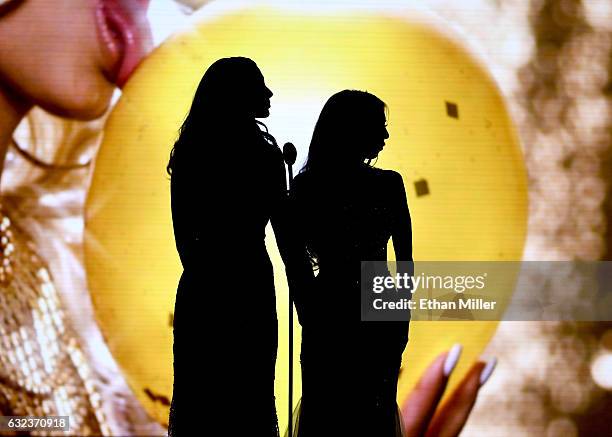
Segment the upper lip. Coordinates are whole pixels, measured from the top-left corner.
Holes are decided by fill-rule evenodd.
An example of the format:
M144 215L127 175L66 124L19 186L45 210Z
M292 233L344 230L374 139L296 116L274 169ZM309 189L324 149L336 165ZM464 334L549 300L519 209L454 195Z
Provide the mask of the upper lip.
M96 19L99 36L104 47L105 57L104 73L110 81L122 87L138 64L152 48L152 41L151 30L146 15L149 0L98 0L96 4Z

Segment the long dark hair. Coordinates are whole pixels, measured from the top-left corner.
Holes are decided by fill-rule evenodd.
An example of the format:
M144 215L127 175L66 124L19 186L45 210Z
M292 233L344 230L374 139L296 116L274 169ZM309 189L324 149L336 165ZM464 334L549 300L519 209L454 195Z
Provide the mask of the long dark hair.
M248 112L248 101L252 93L253 78L261 72L254 61L245 57L230 57L217 60L207 69L198 86L190 109L179 131L179 135L172 148L166 170L171 177L178 161L187 162L200 159L206 153L214 153L220 139L230 131L252 132L263 137L269 143L276 144L273 137L268 133L267 127Z
M372 118L377 116L382 111L386 114L388 110L387 105L376 96L366 91L352 90L343 90L331 96L324 105L314 129L312 138L310 143L307 161L300 172L311 170L315 171L330 168L341 168L344 162L361 162L365 159L364 152L361 148L362 140L360 127L371 125Z

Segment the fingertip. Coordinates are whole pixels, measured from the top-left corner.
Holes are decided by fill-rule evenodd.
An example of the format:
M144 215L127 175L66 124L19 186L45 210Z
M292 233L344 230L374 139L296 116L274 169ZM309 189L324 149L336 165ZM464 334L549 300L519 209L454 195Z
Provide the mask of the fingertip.
M481 388L489 379L493 372L495 368L497 363L497 357L493 357L487 361L486 364L482 370L480 374L479 383Z
M460 343L456 343L450 350L447 355L444 363L443 372L444 376L449 377L452 372L455 368L460 357L463 347Z

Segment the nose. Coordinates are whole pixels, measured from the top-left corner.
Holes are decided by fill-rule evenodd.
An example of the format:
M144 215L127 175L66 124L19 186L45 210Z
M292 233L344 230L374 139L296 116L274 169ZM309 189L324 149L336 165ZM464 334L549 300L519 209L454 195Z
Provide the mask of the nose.
M266 93L268 98L271 98L273 96L273 92L267 87L266 88Z
M386 139L390 138L388 137L390 136L388 131L386 127L384 130L384 138Z

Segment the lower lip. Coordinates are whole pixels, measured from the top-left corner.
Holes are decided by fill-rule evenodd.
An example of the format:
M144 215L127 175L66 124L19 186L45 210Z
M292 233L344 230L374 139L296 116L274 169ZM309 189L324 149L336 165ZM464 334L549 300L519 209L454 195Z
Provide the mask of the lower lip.
M135 69L152 47L149 26L139 26L130 19L128 14L122 12L117 1L109 0L97 0L95 14L99 40L107 53L108 61L112 67L105 71L108 80L123 89L123 87Z

